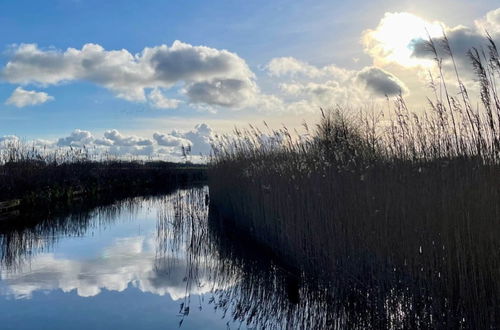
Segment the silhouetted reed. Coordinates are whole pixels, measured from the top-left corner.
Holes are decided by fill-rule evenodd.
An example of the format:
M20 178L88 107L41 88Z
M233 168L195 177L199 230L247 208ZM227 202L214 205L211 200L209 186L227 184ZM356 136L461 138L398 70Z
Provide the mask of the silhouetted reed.
M157 247L156 266L159 271L166 273L177 266L171 262L185 260L186 298L180 302L181 325L191 308L197 307L196 301L192 301L191 292L197 292L196 288L202 288L209 292L200 299L208 299L209 303L226 319L230 328L240 325L245 325L250 328L267 329L319 329L332 328L340 329L347 324L346 314L357 321L348 323L357 326L373 324L367 315L376 315L371 310L358 304L349 306L345 295L340 296L341 291L347 294L355 288L337 283L339 291L333 292L320 284L312 282L291 272L279 260L268 256L263 258L263 251L261 246L235 232L235 228L222 221L216 214L209 210L206 200L208 189L195 188L181 191L163 198L164 207L160 210L157 227Z
M385 113L382 121L376 113L349 114L339 109L322 112L321 120L314 131L308 129L298 138L285 128L265 133L256 128L235 132L235 136L222 136L215 145L209 173L210 191L213 205L225 220L231 222L269 249L290 266L328 281L346 280L359 290L350 297L350 301L363 301L380 312L370 324L386 328L424 324L428 327L474 328L489 328L500 321L500 254L500 227L497 222L500 215L500 103L497 87L500 77L500 58L495 44L490 37L487 51L472 49L468 54L478 79L480 106L475 107L469 92L461 79L445 35L440 45L431 39L427 45L436 59L438 76L432 78L433 100L429 100L430 110L422 114L412 113L401 96L396 98L390 114ZM457 95L451 92L444 73L444 60L453 68L458 88ZM442 58L437 48L445 50Z
M15 141L6 143L4 147L0 149L0 201L12 199L21 199L24 206L30 206L70 200L76 196L86 196L104 192L112 192L125 189L132 195L140 193L146 189L155 189L171 185L176 185L202 181L206 179L205 166L199 165L185 164L151 160L147 161L134 160L128 161L111 158L101 154L101 159L90 155L86 148L73 148L65 150L46 151Z
M206 300L227 320L228 328L243 327L262 329L310 329L425 328L445 327L454 324L460 326L461 319L456 323L433 320L433 314L444 311L433 309L432 300L443 303L442 296L428 296L416 300L412 290L406 286L406 281L391 281L382 286L376 281L361 282L350 276L333 276L327 281L319 281L288 266L264 246L258 244L243 231L208 208L205 202L208 189L189 189L164 197L164 206L159 215L157 230L157 252L156 263L158 271L168 275L170 269L176 269L175 261L185 260L186 297L180 302L181 325L193 307L201 307L190 293L202 289L206 292L201 299ZM393 276L390 269L388 276ZM412 313L406 314L410 308Z

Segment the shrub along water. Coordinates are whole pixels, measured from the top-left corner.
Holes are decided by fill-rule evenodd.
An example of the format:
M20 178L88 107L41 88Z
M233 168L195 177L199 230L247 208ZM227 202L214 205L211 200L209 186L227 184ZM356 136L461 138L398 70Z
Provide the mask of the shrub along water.
M364 113L353 115L339 109L322 112L321 121L312 133L306 126L306 135L296 139L285 127L265 134L256 128L236 132L233 136L221 136L215 145L209 171L209 181L212 205L219 215L245 231L296 269L329 280L343 278L346 284L359 289L356 299L363 300L383 311L380 323L390 327L395 318L406 320L404 324L471 328L489 328L500 321L500 207L500 100L497 88L500 77L500 57L494 41L488 37L488 49L483 51L472 49L468 54L478 78L480 106L474 107L468 91L462 81L445 35L441 46L429 41L429 49L435 57L439 75L431 80L436 97L430 103L430 111L420 115L411 112L401 96L396 98L390 120L383 120L377 115ZM459 94L454 95L449 90L442 65L444 60L453 65ZM445 59L441 58L438 49L444 49Z

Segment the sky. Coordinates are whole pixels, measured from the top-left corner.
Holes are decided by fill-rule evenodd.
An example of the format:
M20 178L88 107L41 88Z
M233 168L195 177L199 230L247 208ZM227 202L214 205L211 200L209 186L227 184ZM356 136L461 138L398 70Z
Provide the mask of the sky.
M438 40L446 31L466 79L473 83L465 53L468 48L484 46L484 35L487 30L495 40L500 40L500 10L497 0L394 1L260 1L184 1L152 0L137 1L59 0L0 0L0 87L0 141L22 140L57 148L91 146L99 150L123 155L179 157L181 146L191 145L194 154L208 153L210 139L217 132L227 132L235 127L266 122L273 126L296 127L319 116L319 109L340 106L354 108L384 103L386 99L402 94L416 111L424 109L428 93L428 72L435 70L428 54L421 49L428 34Z

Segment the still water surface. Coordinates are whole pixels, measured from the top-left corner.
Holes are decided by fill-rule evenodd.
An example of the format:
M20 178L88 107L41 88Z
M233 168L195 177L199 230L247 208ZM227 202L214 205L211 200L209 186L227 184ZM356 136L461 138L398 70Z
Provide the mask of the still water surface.
M432 329L436 328L477 329L497 328L491 316L495 314L498 306L477 298L477 308L453 308L464 305L447 292L409 276L399 276L390 269L380 277L365 272L359 259L344 265L324 283L312 280L313 269L298 276L271 256L270 252L259 249L241 233L235 235L227 223L209 211L209 194L207 186L179 190L160 196L142 197L91 205L89 201L74 204L69 211L49 214L41 209L35 216L0 221L0 329L306 329Z
M207 230L208 208L205 201L208 188L193 188L158 197L136 198L89 210L52 218L48 217L30 226L1 228L0 237L2 257L0 267L0 323L2 329L139 329L167 329L180 327L184 329L218 329L246 327L244 320L234 320L230 299L224 300L239 293L234 291L241 275L238 266L225 263L215 249Z

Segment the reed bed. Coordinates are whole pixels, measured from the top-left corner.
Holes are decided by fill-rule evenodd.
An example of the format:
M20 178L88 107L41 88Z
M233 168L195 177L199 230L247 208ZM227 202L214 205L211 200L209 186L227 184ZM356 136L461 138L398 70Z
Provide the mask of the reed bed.
M468 54L478 81L478 107L461 79L448 41L445 35L441 45L430 39L428 46L436 61L439 75L432 78L433 99L429 99L429 111L420 115L412 112L402 97L396 97L390 118L382 120L374 113L351 114L339 109L322 112L321 123L298 138L286 128L267 132L254 128L236 131L235 135L220 137L214 148L209 171L209 181L212 205L219 215L268 248L291 267L327 281L344 279L346 284L359 289L349 299L363 302L381 312L369 323L385 328L398 328L397 324L432 327L471 328L491 328L500 322L500 226L500 100L497 88L500 78L500 57L494 41L488 37L489 47L484 50L471 49ZM458 92L452 93L443 69L444 60L453 66Z
M57 150L48 152L20 142L16 141L7 143L0 151L0 201L14 199L21 199L23 207L71 200L76 197L116 192L126 190L132 195L141 193L146 189L159 189L171 186L207 180L205 166L161 161L120 160L102 154L99 159L91 155L86 148L74 148Z
M423 306L416 307L411 317L401 315L402 308L397 307L409 303L407 292L393 285L384 302L368 299L367 294L378 290L370 284L348 281L343 277L333 277L326 283L312 281L309 276L297 274L266 248L256 242L207 207L207 191L206 187L179 191L166 197L161 202L165 204L158 214L156 248L155 271L167 275L182 264L185 269L185 298L179 302L180 325L189 315L191 309L202 308L202 300L208 301L227 322L229 328L276 329L323 329L436 328L436 322L429 321L428 312ZM203 297L193 297L191 293L201 289L208 291Z

